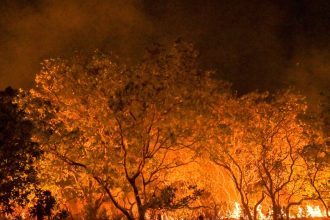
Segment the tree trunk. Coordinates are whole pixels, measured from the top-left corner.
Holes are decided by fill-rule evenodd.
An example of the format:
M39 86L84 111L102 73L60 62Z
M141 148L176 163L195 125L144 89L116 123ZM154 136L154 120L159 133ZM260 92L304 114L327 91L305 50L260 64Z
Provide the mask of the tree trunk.
M273 220L277 220L278 218L278 208L275 198L274 197L276 196L272 196L271 201L272 199L272 206L273 214L272 212Z
M247 204L243 204L244 211L247 215L249 220L253 220L253 218L249 209L248 205Z
M138 207L139 216L138 219L140 220L144 220L145 218L145 212L143 208L142 207Z
M138 219L140 220L144 220L145 218L145 210L142 203L139 193L138 187L136 185L136 177L133 177L128 179L131 186L132 186L135 198L136 203L138 210Z
M239 191L241 198L241 202L243 206L243 212L247 215L249 220L253 220L248 204L248 202L245 202L244 196L242 191L240 189Z
M289 210L290 210L289 206L286 210L286 219L289 220L290 218L290 214L289 216L290 212Z
M260 199L255 205L253 211L253 220L257 220L258 219L257 216L258 215L257 210L258 206L262 203L265 197L264 192L262 192L262 195Z

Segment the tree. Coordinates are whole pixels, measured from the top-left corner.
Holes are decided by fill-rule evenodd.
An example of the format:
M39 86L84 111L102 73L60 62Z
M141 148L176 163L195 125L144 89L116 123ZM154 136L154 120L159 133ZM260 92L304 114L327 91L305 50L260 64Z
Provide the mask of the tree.
M227 101L225 106L215 106L215 111L214 128L212 132L215 136L211 138L210 151L212 160L227 171L240 195L241 203L245 213L249 219L256 218L257 206L269 198L273 219L282 218L282 207L289 206L292 199L296 199L301 191L305 177L301 175L305 167L301 153L303 149L309 142L305 124L300 119L301 115L305 114L306 106L303 97L295 94L290 91L286 91L274 95L253 93Z
M214 126L210 132L209 140L210 142L207 148L211 160L218 166L229 176L239 195L240 202L243 208L243 215L247 216L250 219L257 219L257 208L264 199L265 197L261 184L261 180L257 173L257 169L254 155L258 154L255 144L246 136L252 132L256 124L253 118L255 115L255 104L253 100L262 97L261 95L251 95L246 97L238 98L234 96L228 96L226 101L222 100L214 106L214 116L211 123Z
M303 148L300 156L304 162L304 169L300 173L301 177L300 182L300 191L302 192L295 202L288 204L288 208L292 205L299 205L306 201L320 201L324 208L327 216L329 216L327 201L329 201L330 197L329 173L328 171L330 167L329 137L327 126L328 126L328 104L327 99L329 98L325 95L320 105L321 109L320 111L308 111L306 114L300 115L299 119L302 123L305 135L308 139L308 143Z
M48 218L50 217L52 213L52 209L53 209L56 203L56 202L55 198L51 195L51 192L47 191L41 192L43 191L38 191L37 193L39 198L35 205L30 211L32 215L32 216L37 217L38 220L43 220L44 218L44 216L48 216Z
M289 194L285 192L290 191L290 187L296 183L302 178L300 174L303 169L303 162L300 154L304 146L308 144L308 138L305 134L304 125L299 119L299 116L305 113L307 107L303 97L296 95L289 91L285 91L274 96L270 104L266 103L262 105L257 109L258 117L261 122L257 127L257 133L255 136L259 150L259 154L256 158L258 171L262 184L265 189L266 194L271 200L273 219L283 218L281 208L288 204L283 203L283 199Z
M67 177L72 176L80 178L89 177L97 184L99 190L105 193L114 206L128 219L144 219L146 212L160 202L155 197L163 195L163 191L169 189L170 182L166 181L167 175L171 175L171 170L184 166L194 160L195 154L193 148L197 147L202 138L203 122L201 115L208 111L207 103L218 85L211 79L209 72L199 71L196 64L197 55L190 44L177 42L169 51L158 48L139 65L131 68L117 64L109 57L96 52L91 60L78 56L70 60L57 59L44 61L42 70L36 77L36 88L30 91L29 96L21 100L21 104L30 118L35 121L37 127L40 132L35 134L34 140L40 144L48 161L38 166L49 172L65 172ZM196 197L187 195L181 198L190 198L185 204ZM177 204L170 204L174 209Z
M0 209L2 213L12 214L17 206L23 207L30 202L29 196L32 194L37 184L37 174L34 165L34 161L39 158L42 152L36 143L30 140L31 135L31 131L33 127L32 123L24 118L24 112L18 109L17 105L13 103L15 96L16 98L17 91L10 88L0 92L0 181Z
M309 139L312 141L309 145L306 145L301 153L306 166L306 171L307 169L306 176L307 184L309 185L307 195L300 200L302 201L307 199L312 200L319 200L322 204L325 209L325 212L328 217L330 217L329 209L328 207L327 200L329 203L330 197L330 185L329 180L330 176L329 172L330 166L330 155L329 148L323 138L319 138L323 136L315 135Z

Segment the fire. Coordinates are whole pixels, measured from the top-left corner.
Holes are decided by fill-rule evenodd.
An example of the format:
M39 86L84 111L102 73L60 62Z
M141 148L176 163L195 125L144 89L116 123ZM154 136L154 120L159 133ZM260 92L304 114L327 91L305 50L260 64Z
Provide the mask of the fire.
M228 217L229 218L235 219L239 219L241 216L241 208L239 203L238 202L234 202L234 204L235 206L233 211L229 212Z
M257 211L259 218L257 219L262 220L267 220L268 218L262 213L262 209L261 205L258 205L257 207Z
M303 213L303 208L302 207L298 207L298 212L297 217L300 218L304 216Z
M298 212L297 217L300 218L309 217L313 218L322 217L327 217L326 212L325 210L322 214L321 208L318 206L306 205L306 208L299 206L298 208Z
M300 218L310 217L311 218L325 217L327 216L325 211L323 212L322 212L320 207L318 206L306 205L306 207L299 206L296 215L290 216L290 218L294 218L294 216L299 219ZM234 219L240 219L242 212L240 205L238 202L234 202L234 209L228 213L227 218ZM258 220L266 220L271 219L271 215L272 213L270 208L269 213L265 214L262 211L262 206L258 204L257 210ZM283 215L285 215L284 212Z
M325 214L322 214L322 213L319 206L311 207L313 206L307 205L307 217L325 217Z

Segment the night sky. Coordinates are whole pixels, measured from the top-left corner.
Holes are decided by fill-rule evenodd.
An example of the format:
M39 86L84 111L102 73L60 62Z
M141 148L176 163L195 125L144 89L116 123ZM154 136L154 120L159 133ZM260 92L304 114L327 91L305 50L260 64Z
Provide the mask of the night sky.
M1 0L0 37L0 89L10 86L17 88L22 87L26 89L32 87L34 75L40 68L40 62L44 59L52 57L70 57L75 51L90 52L96 49L109 53L110 51L120 56L124 62L136 62L141 56L145 48L156 42L169 44L179 37L194 43L200 51L200 63L204 68L216 70L218 78L232 81L234 89L241 93L256 90L271 90L293 86L302 91L311 98L315 98L321 92L330 88L330 0L188 0L97 0L93 1L71 0Z

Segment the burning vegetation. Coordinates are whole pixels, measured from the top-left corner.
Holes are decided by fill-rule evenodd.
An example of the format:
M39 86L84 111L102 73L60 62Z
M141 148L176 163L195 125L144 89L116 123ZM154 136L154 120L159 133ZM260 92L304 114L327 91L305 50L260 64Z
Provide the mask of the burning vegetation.
M304 97L291 90L281 91L273 94L256 92L238 96L231 90L229 83L214 79L213 72L198 69L196 60L198 56L192 45L178 41L172 48L166 49L158 47L149 51L139 65L133 66L122 65L110 56L97 52L91 57L76 56L71 59L53 59L44 61L42 70L36 76L36 86L29 91L23 91L10 95L1 92L0 116L2 123L0 128L1 172L0 198L2 217L65 219L248 219L277 219L329 217L330 190L329 185L329 141L322 117L330 113L324 111L322 116L309 113ZM27 123L29 127L18 127L21 122ZM15 167L7 161L14 161Z

